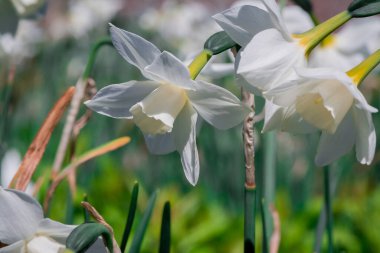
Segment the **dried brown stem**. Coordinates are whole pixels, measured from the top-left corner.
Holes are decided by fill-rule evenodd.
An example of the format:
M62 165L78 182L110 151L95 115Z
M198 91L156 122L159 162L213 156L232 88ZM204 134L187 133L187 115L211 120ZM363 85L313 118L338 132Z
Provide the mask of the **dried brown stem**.
M254 95L242 89L242 97L243 103L247 106L252 109L252 110L245 119L243 123L243 139L245 159L245 169L246 173L245 178L245 186L250 189L256 188L255 174L254 153L255 153L254 146L254 112L255 108L254 103Z
M76 91L72 100L68 114L65 123L58 148L53 165L52 172L52 179L56 176L60 170L63 163L66 152L71 136L72 132L81 103L84 96L88 80L84 80L81 78L77 81L76 86Z
M112 228L99 213L89 202L82 201L81 204L89 213L97 222L103 225L108 229L112 236L113 244L113 251L116 253L121 253L121 251L116 241L114 236L114 232Z
M61 118L67 106L71 100L75 91L75 87L70 87L65 93L57 102L49 113L48 115L33 141L29 147L17 172L10 183L9 188L14 188L23 191L25 190L33 174L43 155L49 140L54 129L57 124Z

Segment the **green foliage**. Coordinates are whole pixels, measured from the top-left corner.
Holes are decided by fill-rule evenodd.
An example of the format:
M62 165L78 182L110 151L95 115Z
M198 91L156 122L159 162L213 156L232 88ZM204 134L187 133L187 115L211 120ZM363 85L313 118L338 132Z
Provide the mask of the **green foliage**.
M380 1L378 0L355 0L353 1L352 1L348 8L348 10L354 18L355 17L359 18L362 17L366 17L375 15L380 13Z
M130 233L131 232L134 219L136 211L138 194L139 186L140 185L136 182L134 185L132 192L132 195L129 208L128 215L126 223L123 234L122 241L120 246L121 252L124 252L127 244Z
M72 250L77 253L83 253L101 236L104 238L107 247L110 252L113 253L113 249L112 236L109 231L104 225L97 223L83 223L75 228L71 233L67 239L66 243L66 247Z
M171 228L170 207L170 202L166 202L164 206L162 218L161 231L160 236L160 240L159 253L169 253L170 251L170 245L171 239L170 241L171 235L171 231L170 226Z
M152 214L157 196L157 192L154 192L152 196L150 197L147 208L140 223L133 240L132 243L129 253L139 253L140 251L141 245L149 222L152 215Z

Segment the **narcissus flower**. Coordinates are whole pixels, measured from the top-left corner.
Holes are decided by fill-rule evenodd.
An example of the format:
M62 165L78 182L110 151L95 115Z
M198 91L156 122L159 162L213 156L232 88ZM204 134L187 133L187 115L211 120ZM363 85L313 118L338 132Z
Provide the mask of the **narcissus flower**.
M0 186L0 225L0 242L8 246L0 247L0 253L17 253L30 252L37 253L41 252L48 253L53 253L64 252L66 239L74 228L74 226L65 225L60 223L43 217L43 212L39 203L32 197L22 192L9 189L4 189Z
M322 133L318 148L316 159L316 164L320 166L326 165L337 159L348 152L355 144L357 160L364 164L370 164L373 159L376 143L376 137L375 130L373 125L371 113L377 112L377 109L369 105L364 97L357 87L357 83L353 77L341 71L330 69L316 68L318 69L301 69L297 71L300 78L295 81L291 81L282 85L282 86L267 92L264 95L274 103L284 107L295 107L295 111L306 121L310 124L322 130Z
M168 52L162 52L151 43L136 35L111 25L111 34L114 45L123 58L131 64L136 66L149 81L130 81L125 83L109 85L99 91L92 100L87 101L86 105L93 110L101 114L115 118L132 119L144 134L148 148L152 154L165 154L175 151L179 152L186 177L191 184L195 185L199 175L199 161L196 143L196 125L198 120L198 114L209 123L219 129L227 129L239 124L249 112L248 108L244 107L237 97L221 87L202 81L195 81L191 79L188 68L172 54Z

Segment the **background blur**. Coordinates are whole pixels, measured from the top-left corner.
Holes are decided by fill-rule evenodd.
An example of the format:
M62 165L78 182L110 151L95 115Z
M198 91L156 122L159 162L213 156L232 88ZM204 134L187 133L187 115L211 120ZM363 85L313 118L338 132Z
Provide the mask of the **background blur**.
M197 140L201 166L200 178L197 186L193 187L185 180L178 153L156 156L148 154L142 134L131 121L111 119L95 113L78 138L75 153L80 154L115 138L126 135L132 137L132 142L125 147L87 163L79 169L77 193L72 202L67 183L61 184L53 201L50 217L66 223L83 223L80 202L86 192L90 201L114 228L117 239L121 237L125 222L133 184L136 180L140 183L143 193L139 201L139 218L146 205L147 198L155 189L159 189L159 199L143 245L143 252L151 252L152 247L157 249L163 201L170 200L173 207L172 218L173 233L172 252L190 253L227 252L242 252L244 167L240 126L227 131L217 131L204 122ZM15 66L15 77L9 105L2 118L1 152L2 164L1 176L5 181L6 169L15 168L34 137L51 107L69 85L73 85L80 76L86 63L90 46L99 39L107 35L109 21L124 29L138 34L151 41L161 49L171 51L185 60L201 50L204 40L220 28L210 19L212 15L229 7L233 1L216 0L212 1L94 0L51 0L41 13L27 19L19 20L9 0L0 1L0 91L4 92L9 71ZM272 145L271 152L275 152L275 170L271 173L275 183L275 194L274 205L280 214L281 228L281 239L280 252L313 252L319 215L323 204L322 170L312 165L319 135L296 136L280 132L272 134L260 134L262 123L256 125L256 158L257 178L259 190L263 188L263 172L269 164L265 160L265 145ZM377 153L371 166L360 166L352 152L330 167L334 178L334 214L335 244L339 252L380 252L380 173L379 169L380 153ZM123 60L112 47L101 48L92 76L98 89L109 84L141 79L141 75L138 70ZM63 125L63 120L53 134L45 154L33 179L48 176L57 148ZM350 1L336 0L314 1L316 14L322 21L345 9ZM379 91L380 83L378 77L372 76L361 89L372 106L380 107ZM235 85L233 75L214 78L213 83L221 85L238 95L241 91ZM46 189L45 184L37 196L42 200ZM380 126L380 117L375 113L374 120L376 126ZM260 239L262 227L259 222L257 229ZM258 99L258 112L263 103ZM80 114L86 112L83 105Z

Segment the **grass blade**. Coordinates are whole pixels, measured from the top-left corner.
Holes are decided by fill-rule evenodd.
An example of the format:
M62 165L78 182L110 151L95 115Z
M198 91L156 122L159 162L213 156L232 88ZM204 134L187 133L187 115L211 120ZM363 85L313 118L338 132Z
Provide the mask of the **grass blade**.
M126 220L125 228L123 234L122 240L120 248L122 253L124 253L133 224L133 223L135 216L137 204L138 194L139 188L139 184L136 182L133 187L130 205L128 213L127 222Z
M164 206L162 218L160 241L159 253L169 253L170 251L171 231L171 215L170 202L166 202Z

